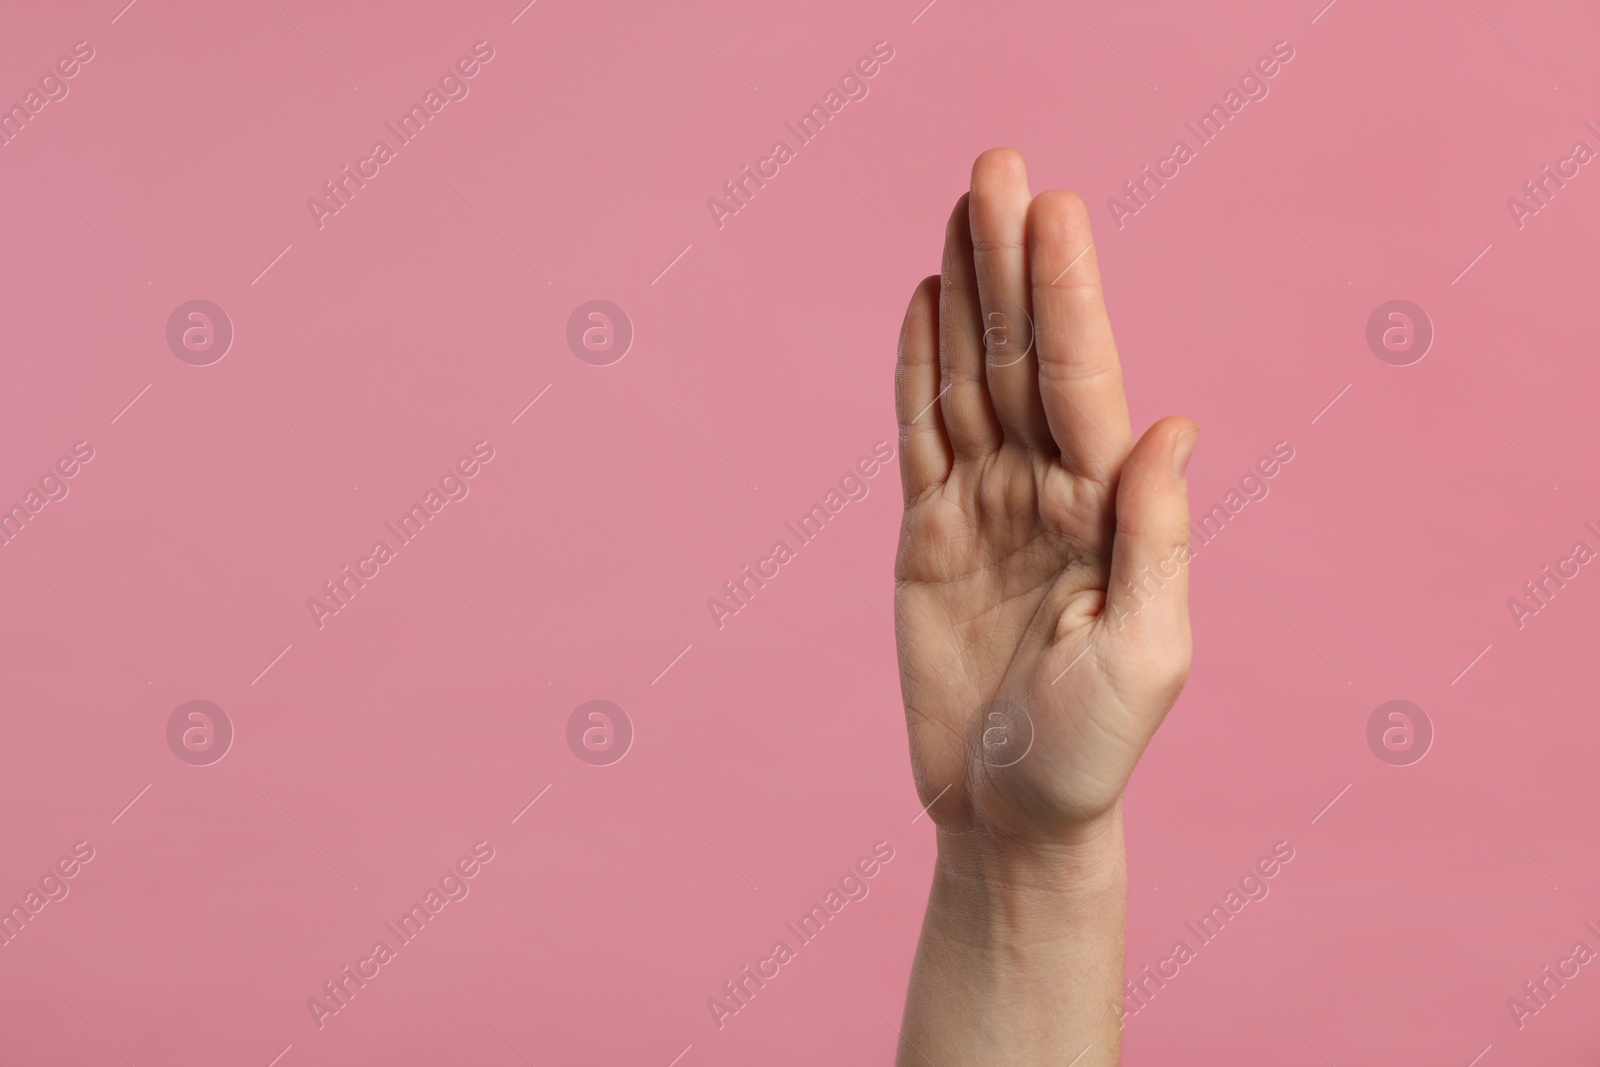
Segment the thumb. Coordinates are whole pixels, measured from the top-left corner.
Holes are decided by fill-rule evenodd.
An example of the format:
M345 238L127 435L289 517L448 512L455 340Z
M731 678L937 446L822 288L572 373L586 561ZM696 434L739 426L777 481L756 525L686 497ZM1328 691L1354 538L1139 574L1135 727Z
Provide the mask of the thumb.
M1138 649L1129 660L1153 667L1177 669L1179 685L1188 668L1191 646L1188 611L1189 513L1185 472L1199 431L1195 423L1181 416L1170 416L1157 422L1141 437L1125 461L1117 490L1116 523L1108 589L1100 623L1109 629L1108 639Z

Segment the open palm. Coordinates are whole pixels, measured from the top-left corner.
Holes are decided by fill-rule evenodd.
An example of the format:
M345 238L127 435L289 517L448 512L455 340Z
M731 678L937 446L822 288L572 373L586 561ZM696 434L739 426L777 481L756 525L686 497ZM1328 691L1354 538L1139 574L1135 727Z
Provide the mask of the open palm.
M1188 509L1183 471L1198 431L1187 418L1163 418L1134 443L1086 210L1079 196L1059 189L1031 197L1021 155L1000 148L981 155L948 224L941 275L924 280L912 297L902 332L896 387L905 506L896 572L896 623L902 686L918 794L945 831L991 833L1028 841L1062 840L1116 807L1139 756L1183 686L1190 660L1187 585Z

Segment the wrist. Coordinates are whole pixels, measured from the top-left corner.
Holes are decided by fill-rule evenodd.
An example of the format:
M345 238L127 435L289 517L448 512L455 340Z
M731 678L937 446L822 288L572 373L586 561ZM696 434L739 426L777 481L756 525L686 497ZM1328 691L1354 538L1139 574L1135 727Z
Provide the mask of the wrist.
M995 1050L1005 1049L1005 1062L1021 1065L1076 1062L1076 1067L1111 1067L1117 1058L1127 880L1119 807L1067 839L1025 840L976 831L940 830L934 874L906 1016L909 1051L902 1049L901 1063L924 1063L918 1049L942 1048L941 1064L996 1063Z
M930 907L961 917L941 935L979 954L998 947L1014 958L1019 950L1039 949L1047 957L1049 945L1065 940L1082 942L1113 931L1119 938L1126 905L1127 874L1119 803L1104 816L1067 839L1025 840L980 832L939 831Z
M982 892L1057 899L1064 902L1126 885L1126 858L1123 840L1122 808L1120 800L1103 814L1074 827L1070 833L1051 836L1030 835L1025 837L977 829L959 830L940 828L937 838L936 877L944 877L951 885Z

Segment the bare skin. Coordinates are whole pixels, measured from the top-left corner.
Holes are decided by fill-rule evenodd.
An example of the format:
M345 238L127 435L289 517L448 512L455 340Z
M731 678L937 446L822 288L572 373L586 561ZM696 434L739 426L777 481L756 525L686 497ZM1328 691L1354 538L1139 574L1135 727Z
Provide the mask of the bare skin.
M898 1063L1108 1066L1118 1063L1126 886L1120 802L1139 756L1183 687L1192 654L1187 605L1188 503L1184 473L1198 430L1188 418L1164 417L1134 442L1086 209L1077 194L1058 189L1031 196L1021 155L995 148L981 155L948 224L941 275L917 286L902 329L896 384L905 508L896 571L896 624L902 686L916 787L938 832L938 860L907 999Z

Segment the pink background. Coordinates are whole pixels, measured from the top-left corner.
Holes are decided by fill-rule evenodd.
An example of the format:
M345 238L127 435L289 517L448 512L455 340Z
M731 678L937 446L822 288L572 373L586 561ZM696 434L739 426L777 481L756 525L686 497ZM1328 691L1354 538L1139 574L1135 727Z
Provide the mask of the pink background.
M1600 1055L1600 968L1587 967L1519 1031L1505 1002L1600 923L1600 854L1593 845L1600 577L1586 568L1519 631L1505 602L1600 522L1592 411L1600 178L1587 167L1519 230L1505 202L1600 122L1599 14L1577 2L1112 4L825 3L772 7L715 0L345 5L112 1L14 6L0 35L0 102L18 101L80 39L95 56L0 154L6 253L1 261L0 504L15 504L80 439L95 456L0 554L2 676L0 905L16 902L79 840L95 855L0 953L0 1062L38 1064L749 1064L884 1063L890 1057L933 853L909 776L889 623L898 490L887 471L719 632L705 604L879 440L894 441L891 364L897 323L978 150L1007 143L1026 153L1035 189L1069 185L1089 200L1137 425L1178 410L1204 427L1190 482L1195 509L1211 507L1279 440L1296 456L1193 564L1197 667L1129 793L1130 973L1156 961L1277 840L1296 858L1125 1027L1127 1063L1568 1065ZM719 1032L707 1003L880 839L897 853L856 901ZM307 1002L480 839L496 850L471 887L319 1030ZM895 50L869 87L719 231L705 202L881 39ZM480 39L495 50L469 88L320 230L305 204ZM480 439L496 458L320 631L305 604ZM1105 203L1282 39L1295 59L1120 231ZM1420 704L1438 735L1421 763L1387 766L1365 741L1372 709L1396 697ZM1391 367L1366 347L1367 316L1397 297L1422 306L1437 337L1420 363ZM621 763L587 766L566 745L568 715L596 697L623 707L637 735ZM168 315L197 297L223 306L237 334L221 362L191 367L166 346ZM220 704L237 733L225 760L192 767L167 748L167 718L192 698ZM620 363L590 366L566 346L568 315L596 297L625 308L636 337Z

